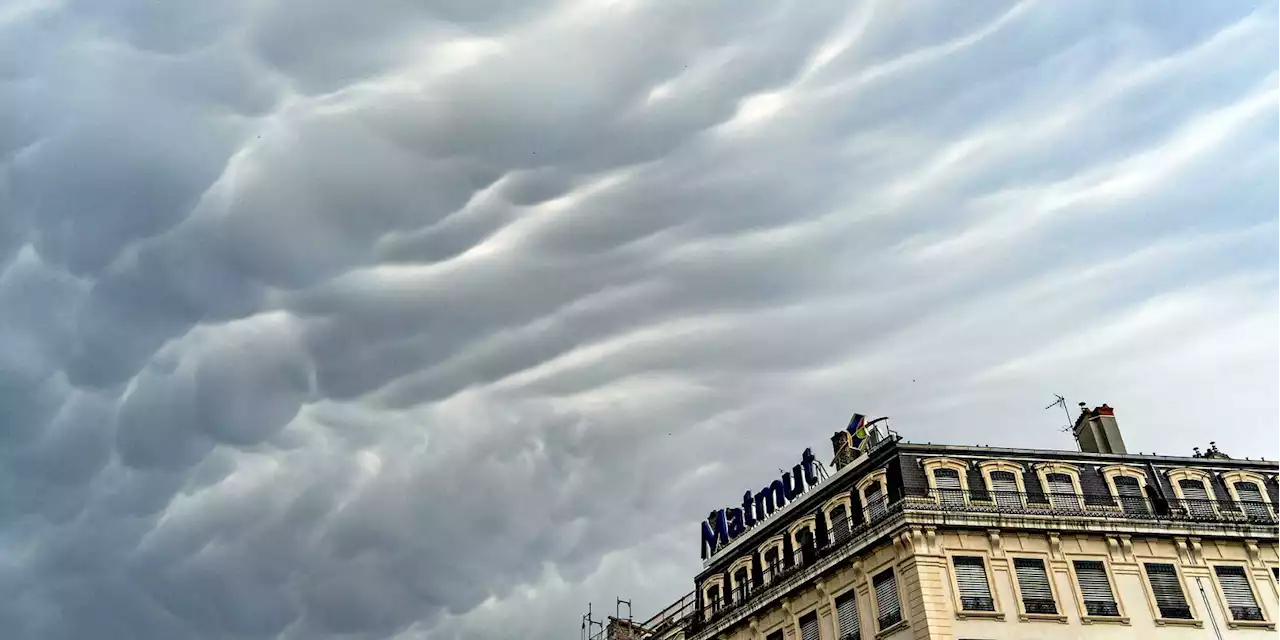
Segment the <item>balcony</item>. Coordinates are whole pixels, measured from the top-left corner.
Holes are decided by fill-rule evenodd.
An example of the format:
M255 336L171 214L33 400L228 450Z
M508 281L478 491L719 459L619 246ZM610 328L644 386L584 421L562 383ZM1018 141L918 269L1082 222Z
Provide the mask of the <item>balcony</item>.
M1096 518L1169 522L1235 524L1274 526L1277 522L1276 513L1268 503L1219 500L1172 499L1155 501L1136 497L1118 498L1109 494L1028 493L945 489L910 491L903 501L903 508L912 511L1030 516L1045 516L1053 518Z

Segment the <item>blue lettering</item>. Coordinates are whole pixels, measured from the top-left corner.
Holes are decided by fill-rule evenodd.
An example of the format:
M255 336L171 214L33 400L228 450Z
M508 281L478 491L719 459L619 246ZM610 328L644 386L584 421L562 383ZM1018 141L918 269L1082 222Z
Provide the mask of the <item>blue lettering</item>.
M743 520L743 513L741 509L737 508L727 509L728 523L728 537L732 539L737 537L745 531Z
M757 521L754 513L753 504L753 497L750 491L747 491L744 495L743 505L742 507L744 515L744 523L747 528L755 525Z
M729 541L726 525L725 511L721 509L710 514L707 520L702 523L702 558L705 559L714 554L718 546L727 545Z
M815 457L810 448L806 448L802 455L802 464L805 482L809 486L817 485L818 481L814 468Z
M787 504L788 497L786 484L783 484L787 474L784 474L784 479L774 480L770 485L769 490L778 509L780 509Z
M782 480L786 489L786 493L788 500L794 501L804 492L806 488L802 473L801 465L797 464L791 473L783 474Z

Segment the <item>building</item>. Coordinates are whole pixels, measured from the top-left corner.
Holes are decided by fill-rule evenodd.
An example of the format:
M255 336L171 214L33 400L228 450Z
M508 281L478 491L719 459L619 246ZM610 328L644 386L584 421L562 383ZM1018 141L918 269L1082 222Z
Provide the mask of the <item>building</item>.
M1191 458L1128 454L1111 407L1083 410L1074 427L1080 452L907 443L892 433L855 450L846 431L833 435L834 470L827 478L812 477L809 451L792 472L743 497L742 506L713 512L703 526L704 568L694 579L694 591L642 624L612 619L604 636L656 640L854 640L924 638L978 640L1081 638L1264 638L1275 633L1280 595L1280 557L1277 552L1277 463L1230 459L1215 448Z

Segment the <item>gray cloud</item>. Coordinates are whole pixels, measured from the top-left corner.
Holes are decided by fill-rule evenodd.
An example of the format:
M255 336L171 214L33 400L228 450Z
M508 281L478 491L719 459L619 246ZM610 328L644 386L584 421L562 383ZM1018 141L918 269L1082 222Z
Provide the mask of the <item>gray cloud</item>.
M1041 408L1051 393L1118 406L1131 448L1183 454L1213 436L1228 453L1276 456L1277 337L1277 3L1218 2L1171 14L1140 5L981 2L943 11L926 3L616 2L260 3L22 2L0 8L0 626L16 638L560 638L575 633L583 603L623 595L645 616L685 593L696 568L692 523L810 445L817 449L852 410L888 414L911 440L1069 448Z

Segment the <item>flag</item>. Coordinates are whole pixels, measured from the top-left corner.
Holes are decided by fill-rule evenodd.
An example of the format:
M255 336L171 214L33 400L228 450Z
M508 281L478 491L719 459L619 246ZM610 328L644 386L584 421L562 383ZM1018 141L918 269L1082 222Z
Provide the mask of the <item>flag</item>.
M856 413L852 417L846 430L852 435L852 444L855 449L860 449L867 438L866 424L865 415Z

